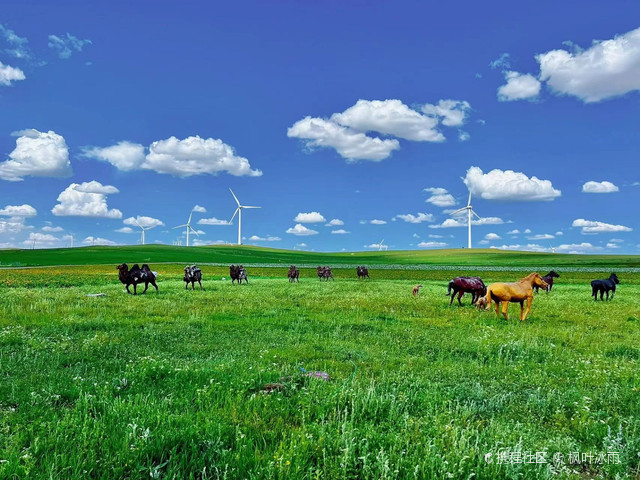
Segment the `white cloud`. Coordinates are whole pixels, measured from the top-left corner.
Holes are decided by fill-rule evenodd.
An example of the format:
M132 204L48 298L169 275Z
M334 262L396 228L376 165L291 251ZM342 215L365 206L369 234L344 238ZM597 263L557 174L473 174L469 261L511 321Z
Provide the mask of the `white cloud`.
M122 228L115 230L115 232L120 233L127 233L125 234L135 233L133 229L130 227L122 227Z
M146 216L139 216L135 217L130 217L122 221L124 224L129 226L136 227L152 228L165 225L161 220Z
M582 192L587 193L609 193L618 192L619 188L611 182L607 181L598 182L594 181L589 181L584 184L582 188Z
M467 219L463 218L450 218L445 220L442 224L436 225L430 225L429 228L446 228L463 227L467 227L468 223ZM472 220L472 225L495 225L502 224L505 222L503 220L497 217L483 217L478 220Z
M440 100L437 105L427 104L423 105L422 111L428 115L439 117L442 119L441 123L446 126L454 127L455 126L460 126L464 124L468 113L471 109L470 104L466 101L449 100Z
M382 242L380 243L375 243L367 245L364 245L364 248L374 249L381 250L388 250L388 246L384 244Z
M597 221L591 221L583 219L577 219L572 222L572 227L578 227L582 229L580 233L587 234L602 233L613 232L627 232L632 231L632 228L621 225L617 225L609 224L603 222Z
M640 28L604 41L595 41L590 48L575 53L571 53L565 50L554 50L535 56L540 66L540 79L546 82L556 93L576 96L587 103L596 102L640 89Z
M206 225L213 225L217 226L224 225L231 225L230 221L225 220L221 220L214 217L211 218L203 219L198 220L197 224Z
M25 225L25 217L19 217L13 216L5 220L0 220L0 234L9 234L18 233L26 229L33 228Z
M610 242L613 243L624 243L624 240L622 239L617 238L614 238L610 239Z
M50 234L46 234L35 232L31 232L26 240L23 241L23 245L32 246L49 247L56 243L60 241L60 239Z
M52 233L61 232L65 230L62 227L58 226L45 226L40 229L44 232L48 232Z
M6 207L0 210L0 215L4 216L21 217L27 217L36 216L37 212L35 208L27 204L24 204L19 206L10 205L4 206Z
M606 248L617 249L615 248L620 248L620 245L616 243L607 243L606 246Z
M583 253L602 250L602 247L594 246L590 243L586 242L583 242L579 244L563 244L556 247L556 251L560 252L573 253Z
M286 230L286 234L287 233L299 236L306 236L318 234L318 232L314 230L308 228L299 223L293 227Z
M84 147L82 156L108 162L120 170L127 171L139 169L144 162L145 158L145 146L126 141L121 141L115 145L103 148L97 147Z
M484 239L490 241L497 240L501 239L501 238L498 234L494 233L489 233L485 235Z
M21 69L7 65L5 65L0 61L0 85L5 86L10 86L12 82L16 81L25 80L26 78L25 74Z
M52 131L45 133L32 129L12 133L19 137L16 141L16 147L9 155L9 159L0 164L0 179L11 181L22 181L24 176L67 177L72 174L69 158L68 149L63 137Z
M192 210L193 212L200 213L207 213L206 208L199 205L195 205Z
M107 239L99 237L90 236L85 238L82 242L82 243L87 245L110 246L117 245L117 243Z
M256 235L252 235L248 240L250 241L257 242L267 242L280 241L281 239L280 237L274 236L261 237Z
M512 235L516 235L520 234L520 231L517 229L513 229L515 230L512 230L506 233Z
M549 251L549 249L537 244L529 244L525 245L515 244L510 245L494 246L489 247L492 249L507 250L527 251L534 252L544 252Z
M10 46L12 48L5 49L3 52L15 58L23 60L32 60L32 54L28 46L28 39L25 37L20 37L12 30L7 28L0 24L0 34Z
M194 246L198 246L219 245L226 245L230 244L230 243L224 240L201 240L197 238L192 241L192 245Z
M469 133L465 131L459 130L458 135L458 137L459 141L464 142L469 140L470 139L470 135Z
M503 171L495 169L485 174L479 167L472 166L468 170L463 180L472 194L487 200L516 201L549 201L561 195L561 191L553 188L552 183L548 180L541 180L534 176L530 178L523 173L510 170Z
M331 231L332 234L349 234L350 232L343 229L339 229Z
M117 193L118 189L109 185L103 185L96 181L86 182L81 184L75 183L70 184L57 198L58 204L52 209L52 213L57 216L71 216L94 217L117 219L122 218L122 212L117 209L109 209L106 200L106 195L112 193Z
M342 220L338 219L332 219L332 220L328 222L325 226L330 227L336 226L340 226L344 225L344 222Z
M534 98L539 94L541 88L541 84L536 78L529 74L523 74L513 71L507 71L505 74L506 84L499 87L498 90L498 99L501 101L510 101Z
M398 218L406 222L410 223L417 224L425 222L433 222L434 218L433 214L427 214L419 212L417 215L409 214L399 214L394 218Z
M544 240L548 240L553 239L556 237L554 235L548 234L538 234L531 236L527 237L527 239L537 241Z
M417 245L417 246L421 248L442 248L447 246L448 244L444 242L422 242Z
M399 140L374 138L324 119L307 116L290 127L287 132L288 137L299 138L305 141L306 148L321 147L330 147L335 149L339 155L349 161L365 160L380 161L390 156L393 151L399 149Z
M507 53L503 53L499 58L491 62L490 62L489 66L493 69L497 68L502 70L511 68L510 62L509 57L510 59L510 55Z
M314 212L304 213L298 213L296 217L294 218L293 222L304 223L315 223L326 222L325 217L318 212Z
M48 46L56 51L60 59L69 59L74 51L81 52L85 45L93 43L89 39L82 40L68 33L65 36L49 35L48 38L49 39Z
M153 142L149 148L149 153L142 164L141 168L180 177L185 177L202 174L210 174L214 175L221 172L226 172L235 176L261 176L262 172L258 170L252 170L248 160L243 157L236 156L233 148L220 140L211 138L204 139L198 136L191 136L183 140L173 137L167 139Z
M528 228L526 229L525 229L523 233L526 234L532 233L530 232L532 231Z
M376 131L380 133L410 140L419 141L440 142L445 140L444 136L437 130L438 120L431 115L423 115L409 107L397 99L377 100L370 101L361 99L353 106L341 113L333 114L331 121L360 132Z
M437 187L431 187L429 188L425 188L423 191L432 193L432 196L425 201L439 207L443 208L455 206L456 202L454 198L446 189Z
M386 221L377 219L374 219L369 222L369 223L375 225L383 225L387 223Z

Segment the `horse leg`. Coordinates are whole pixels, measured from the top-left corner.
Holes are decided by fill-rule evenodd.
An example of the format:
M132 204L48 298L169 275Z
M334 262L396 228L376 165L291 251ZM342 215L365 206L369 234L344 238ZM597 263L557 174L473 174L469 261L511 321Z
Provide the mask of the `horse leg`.
M186 290L188 290L188 286L189 282L186 282L185 287Z
M506 321L507 320L508 322L508 311L509 301L503 301L502 304L502 313Z
M522 314L523 306L523 302L521 302L521 321L527 320L526 319L530 311L533 297L528 297L527 300L527 304L526 311L524 311L524 315Z
M464 294L465 293L464 290L461 290L458 294L458 300L459 306L462 306L461 302L461 298Z
M198 280L198 282L202 290L205 290L203 288L200 280Z
M130 284L126 284L126 289L128 294L131 294L129 287Z
M134 295L137 295L137 284L135 283L133 283L134 293Z
M603 297L604 297L605 290L603 289L601 289L600 294L600 300L603 301L604 301ZM608 298L608 293L607 296Z
M145 288L143 292L142 293L142 294L146 293L146 290L147 292L149 282L145 282Z
M500 301L496 300L495 306L496 314L499 318L500 312Z

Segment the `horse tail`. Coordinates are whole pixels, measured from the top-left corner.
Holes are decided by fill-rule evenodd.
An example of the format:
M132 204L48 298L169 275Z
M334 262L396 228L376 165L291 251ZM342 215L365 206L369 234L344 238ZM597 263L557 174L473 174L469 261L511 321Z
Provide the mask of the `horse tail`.
M446 295L449 296L451 295L451 291L453 287L454 283L454 282L452 279L448 284L448 290Z

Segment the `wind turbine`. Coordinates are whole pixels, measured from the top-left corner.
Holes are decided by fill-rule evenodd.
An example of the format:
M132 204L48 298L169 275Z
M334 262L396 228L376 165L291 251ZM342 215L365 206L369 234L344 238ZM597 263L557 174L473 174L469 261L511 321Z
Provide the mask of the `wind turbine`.
M262 208L258 206L251 206L241 205L239 201L231 189L230 187L229 189L236 202L238 206L230 220L229 223L231 223L237 214L238 216L238 245L242 244L241 228L242 210L244 208Z
M190 223L192 218L193 210L191 212L187 223L179 226L173 227L174 229L177 228L186 227L186 245L188 248L189 244L189 234L191 230L194 234L195 233L198 237L199 235L196 230L192 228Z
M383 245L384 239L383 239L379 242L378 247L378 251L381 251L383 248ZM384 246L385 248L385 250L387 250L387 246Z
M468 217L468 248L470 249L472 248L471 233L471 223L472 219L471 214L475 215L479 220L480 218L473 210L471 204L471 192L469 192L469 197L467 206L461 208L451 213L450 215L454 215L458 213L462 212L466 210Z
M153 228L154 226L143 227L143 226L139 224L137 220L134 219L134 222L141 228L142 232L141 237L141 241L142 245L145 245L145 236L146 230Z

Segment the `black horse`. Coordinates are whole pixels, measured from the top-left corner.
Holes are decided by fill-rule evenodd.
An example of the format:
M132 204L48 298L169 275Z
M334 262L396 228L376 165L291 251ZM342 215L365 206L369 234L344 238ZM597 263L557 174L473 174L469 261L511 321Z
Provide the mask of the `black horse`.
M447 295L451 295L450 307L452 304L457 293L458 296L458 302L461 307L461 298L466 291L472 294L472 305L481 297L487 294L487 289L482 280L478 277L456 277L449 282Z
M196 289L195 288L195 282L198 282L203 291L202 282L201 284L202 277L202 273L200 268L195 265L190 266L186 266L184 269L185 274L183 279L186 283L185 288L188 289L189 282L192 286L192 290Z
M600 300L604 302L603 296L606 291L606 300L609 300L609 291L611 291L611 298L612 300L616 290L616 284L620 283L619 279L615 273L611 273L610 277L608 279L594 280L591 283L592 291L592 295L597 302L598 293L600 293Z
M552 270L546 275L542 277L542 278L548 286L546 290L548 294L552 289L553 283L553 279L555 278L559 278L560 275L556 272ZM534 284L533 289L534 289L537 294L538 292L540 287Z
M134 289L134 295L137 295L137 284L145 283L145 288L143 294L147 291L150 282L156 289L158 292L158 287L156 283L156 274L152 272L147 264L143 264L142 269L135 263L129 271L128 264L124 263L116 267L119 271L119 279L126 287L127 292L131 293L128 286L133 285Z

